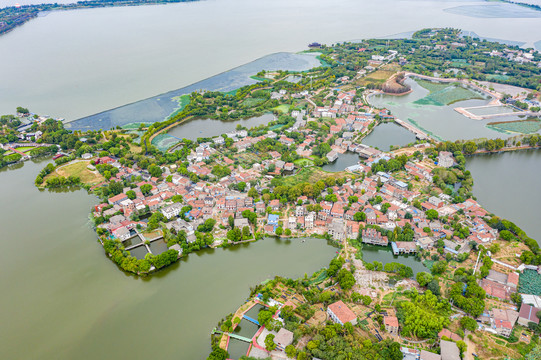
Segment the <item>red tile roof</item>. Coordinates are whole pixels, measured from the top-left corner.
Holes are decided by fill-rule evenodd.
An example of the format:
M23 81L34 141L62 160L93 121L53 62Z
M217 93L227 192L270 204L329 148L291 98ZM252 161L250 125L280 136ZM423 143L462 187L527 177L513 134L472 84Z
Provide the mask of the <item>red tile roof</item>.
M332 304L328 306L328 307L340 321L344 324L348 322L350 322L356 319L356 315L341 301Z

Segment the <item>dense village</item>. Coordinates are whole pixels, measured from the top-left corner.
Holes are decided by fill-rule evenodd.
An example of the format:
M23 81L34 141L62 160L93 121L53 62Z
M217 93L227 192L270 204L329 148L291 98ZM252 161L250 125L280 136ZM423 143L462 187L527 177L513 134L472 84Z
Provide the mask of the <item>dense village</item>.
M144 277L202 248L227 247L273 237L309 242L321 237L338 248L338 255L325 269L299 280L278 278L257 286L246 303L220 323L213 333L213 351L208 359L229 359L230 342L245 342L244 358L337 359L350 352L352 359L376 358L433 360L522 358L539 347L541 304L541 258L539 245L517 226L488 212L473 198L471 174L465 168L466 156L481 152L540 147L541 137L536 134L507 139L446 142L437 140L423 130L395 117L389 110L371 106L366 98L378 92L401 93L409 91L403 84L403 77L428 76L411 57L412 46L406 42L397 50L337 46L336 51L313 44L332 65L305 74L299 84L286 83L284 72L260 73L265 81L240 89L235 96L209 92L192 93L187 110L161 124L141 125L142 137L123 129L72 133L64 129L63 122L34 115L22 107L16 116L3 117L1 166L36 156L54 154L55 163L48 164L34 181L39 188L82 186L101 199L92 212L97 235L108 256L124 271ZM275 116L272 122L250 129L238 126L236 130L215 137L180 141L167 151L159 152L152 141L156 134L179 121L209 112L218 119L237 113L247 116L272 110ZM415 135L416 142L386 152L362 143L364 139L379 123L395 122ZM520 91L511 96L472 82L467 84L488 96L532 115L539 111L538 93ZM538 67L539 53L512 49L491 51L487 56L509 63ZM393 62L410 72L397 74L376 86L357 86L359 80ZM420 51L456 52L467 45L443 35L442 39L418 46ZM358 154L358 162L336 172L324 171L320 166L335 162L345 153ZM369 246L391 251L396 262L383 264L362 254ZM422 262L427 271L415 273L400 261L404 255ZM248 322L257 327L253 334L239 335ZM346 59L358 55L361 68L350 67ZM463 80L466 69L459 72L442 73ZM520 73L511 79L519 83L531 81ZM420 32L419 37L438 36L438 32ZM257 105L246 107L246 98Z

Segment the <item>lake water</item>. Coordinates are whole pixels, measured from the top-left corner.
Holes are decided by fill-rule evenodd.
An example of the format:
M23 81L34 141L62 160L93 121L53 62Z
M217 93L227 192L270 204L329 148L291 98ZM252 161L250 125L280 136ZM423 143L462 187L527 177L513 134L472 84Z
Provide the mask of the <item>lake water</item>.
M0 253L0 287L4 295L0 301L0 357L7 359L77 359L122 358L201 359L209 353L209 333L220 318L236 309L249 295L249 286L276 275L298 277L327 265L336 251L321 240L285 241L270 239L226 250L210 250L195 254L148 279L138 279L124 274L105 256L89 224L88 213L97 200L83 192L39 192L33 185L34 178L45 164L28 162L18 170L0 170L2 205L0 209L3 249ZM73 120L152 97L157 107L143 113L145 119L163 118L176 104L166 97L160 102L156 95L187 86L272 53L293 52L304 49L309 42L329 43L409 32L425 27L458 27L474 31L482 36L519 41L531 46L540 39L541 18L478 18L445 12L445 9L478 2L429 1L307 0L214 0L195 3L55 12L34 20L0 38L0 52L3 56L0 71L0 113L12 113L16 106L26 106L36 112ZM539 153L517 153L491 157L476 157L467 161L474 176L476 197L488 209L514 221L539 240L539 218L536 208L541 196L537 184L539 176ZM441 127L446 138L461 137L471 129L471 123L452 122L453 126ZM131 119L137 112L132 109L108 118L101 116L104 127ZM435 112L426 116L426 122L441 116ZM401 118L406 121L412 110L407 108ZM370 260L383 259L374 255L367 255ZM248 81L244 75L233 78ZM383 14L388 21L382 26ZM90 122L81 126L95 126Z
M223 134L235 130L236 126L239 125L248 128L256 127L263 124L267 124L274 120L274 115L270 113L257 117L226 121L208 119L194 119L181 124L171 129L168 133L169 134L179 138L186 138L191 140L195 140L200 137L211 137Z
M36 112L73 120L181 88L275 52L294 52L305 49L308 44L314 41L328 44L355 39L369 38L414 31L426 27L456 27L473 31L482 36L520 41L530 46L541 39L540 33L532 29L541 29L541 18L486 18L482 19L446 12L445 9L465 5L479 5L478 2L454 1L342 0L332 3L327 0L214 0L166 5L90 9L50 13L31 21L0 38L0 54L10 54L2 57L0 72L0 113L12 113L17 106L26 106ZM517 11L529 11L516 6ZM384 27L381 22L383 16L386 20Z
M363 244L362 252L363 254L363 260L367 262L380 261L383 265L394 262L403 264L412 268L414 275L415 275L419 272L428 271L421 261L416 259L414 255L404 255L396 256L393 254L390 246L384 247L372 245Z
M66 128L73 130L88 130L107 129L132 123L150 123L164 120L178 108L178 97L196 91L203 90L227 92L258 82L249 77L264 69L270 70L304 71L319 66L320 62L316 58L317 54L304 54L276 53L261 58L254 61L180 89L175 90L146 99L122 106L67 123Z
M345 154L340 154L337 160L331 163L327 164L322 167L323 170L333 172L337 172L345 170L348 167L357 164L361 159L358 154L350 152L343 153Z
M0 207L0 222L3 250L0 254L0 287L4 295L0 299L0 324L0 359L103 359L146 358L175 359L204 359L210 351L210 331L224 315L235 310L249 296L249 287L276 275L302 277L328 265L336 250L319 239L285 241L270 239L228 249L209 250L194 254L148 279L138 279L123 273L106 257L89 224L88 215L96 199L83 191L67 192L40 192L33 185L34 178L47 162L28 163L16 170L0 170L2 207Z
M532 150L468 157L467 159L466 168L471 171L474 181L473 192L481 205L498 216L511 220L519 226L531 237L541 243L541 215L537 207L541 202L541 190L539 180L541 176L540 158L541 154L540 150Z
M491 138L508 138L511 134L504 134L491 129L485 126L490 122L497 121L506 121L519 118L515 116L500 117L491 119L479 120L473 120L455 111L454 108L459 107L468 107L483 106L487 104L488 100L475 99L456 102L450 105L445 105L441 106L425 104L419 104L418 101L429 95L429 91L420 85L414 79L409 78L405 82L412 87L412 92L402 96L383 95L383 94L370 97L370 102L377 107L385 107L391 110L392 114L402 120L407 121L419 127L439 139L454 141L460 139Z
M362 143L372 147L377 148L382 151L389 151L391 146L404 146L408 144L413 143L416 141L415 135L401 126L394 123L381 123L368 135L362 140Z

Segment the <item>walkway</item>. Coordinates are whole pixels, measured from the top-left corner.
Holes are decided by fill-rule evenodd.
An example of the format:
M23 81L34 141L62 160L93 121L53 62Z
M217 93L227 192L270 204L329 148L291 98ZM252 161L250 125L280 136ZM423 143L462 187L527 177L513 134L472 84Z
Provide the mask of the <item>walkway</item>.
M244 316L242 317L250 322L254 323L256 325L260 326L259 322L256 320L246 315L242 315Z
M252 339L247 338L239 335L233 334L226 332L224 332L215 328L214 330L213 328L212 334L219 333L217 334L222 334L238 340L249 343L252 343Z
M426 133L414 126L404 121L397 118L395 118L395 122L409 131L415 134L416 137L421 140L429 140L431 139L430 135Z

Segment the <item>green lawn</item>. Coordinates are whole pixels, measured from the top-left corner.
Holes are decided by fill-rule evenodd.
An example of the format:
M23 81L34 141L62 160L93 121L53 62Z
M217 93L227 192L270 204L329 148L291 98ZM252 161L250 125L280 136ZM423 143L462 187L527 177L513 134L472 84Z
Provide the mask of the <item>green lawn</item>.
M26 146L24 147L19 147L15 149L18 151L23 152L25 153L35 148L31 146Z
M82 183L89 184L96 184L101 182L104 180L103 176L96 172L90 171L87 167L90 163L90 161L76 161L78 162L69 163L65 165L59 167L53 172L45 177L44 181L45 180L51 177L56 177L61 176L65 177L74 176L79 177Z
M294 164L298 166L299 167L303 167L312 166L314 165L314 161L310 159L305 158L301 158L294 161Z
M241 104L247 107L254 107L266 101L266 99L264 98L246 98Z
M290 105L286 104L283 104L278 106L272 109L275 110L279 111L283 113L288 113L289 111Z

